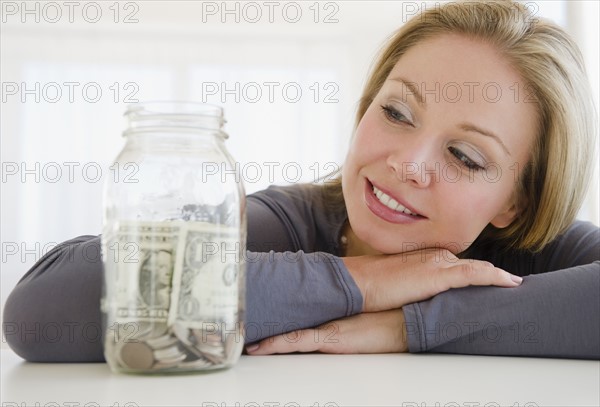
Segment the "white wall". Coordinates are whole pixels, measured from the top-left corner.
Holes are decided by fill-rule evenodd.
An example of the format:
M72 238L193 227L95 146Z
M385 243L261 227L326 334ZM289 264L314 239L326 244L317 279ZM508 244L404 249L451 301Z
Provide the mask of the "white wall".
M40 256L57 243L82 234L100 234L102 181L109 173L109 165L122 146L123 114L127 100L200 100L225 105L229 150L244 169L262 168L262 178L246 184L247 193L259 190L273 182L282 184L294 181L295 172L283 173L285 163L297 163L301 170L301 181L309 181L342 162L350 135L359 93L372 59L383 40L423 3L395 1L278 2L271 17L265 2L226 3L231 11L237 5L239 13L223 14L222 2L162 1L80 2L71 10L61 2L2 2L1 48L2 102L0 115L2 174L1 226L2 240L1 304L17 281ZM591 16L598 16L597 2L531 2L541 15L548 15L572 30L589 56L590 70L596 89L598 85L598 26ZM598 222L598 191L596 187L580 217ZM225 82L227 90L240 86L239 100L229 93L208 95L205 91ZM268 162L280 162L270 180ZM299 101L292 102L294 88L303 91ZM269 100L267 81L274 84L273 100ZM254 103L257 88L263 92L261 99ZM101 89L102 96L96 101L95 89ZM96 169L100 168L103 176L96 181ZM258 9L263 17L253 24ZM285 86L291 93L281 94ZM69 166L74 169L70 180Z

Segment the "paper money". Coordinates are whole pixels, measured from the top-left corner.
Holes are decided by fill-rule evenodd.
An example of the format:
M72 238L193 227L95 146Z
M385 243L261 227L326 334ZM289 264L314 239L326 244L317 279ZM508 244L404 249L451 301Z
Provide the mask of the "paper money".
M116 289L114 294L115 321L122 338L133 322L137 329L123 340L107 344L106 351L111 353L122 368L135 371L178 371L212 369L226 366L239 356L243 340L238 322L240 315L240 284L243 277L238 229L201 222L129 222L120 222L109 242L113 245L115 264L107 273L113 273Z
M130 222L120 222L113 240L115 242L107 249L117 250L116 257L116 296L116 319L118 323L135 322L166 323L170 309L173 271L180 230L184 222Z
M168 325L171 326L177 322L189 328L202 329L206 323L227 323L231 324L237 321L239 306L239 280L242 263L238 229L224 226L199 222L190 222L180 229L173 278L173 298L168 318Z

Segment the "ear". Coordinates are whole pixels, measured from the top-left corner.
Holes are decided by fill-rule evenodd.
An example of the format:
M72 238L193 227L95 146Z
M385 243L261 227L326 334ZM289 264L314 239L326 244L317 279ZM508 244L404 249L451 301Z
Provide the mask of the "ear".
M500 229L509 226L516 217L519 211L517 209L515 205L511 205L508 209L500 213L493 218L490 223L495 227Z
M503 228L508 227L519 214L521 212L520 209L521 206L517 204L518 199L514 196L507 204L506 208L495 216L490 222L493 226L500 229Z

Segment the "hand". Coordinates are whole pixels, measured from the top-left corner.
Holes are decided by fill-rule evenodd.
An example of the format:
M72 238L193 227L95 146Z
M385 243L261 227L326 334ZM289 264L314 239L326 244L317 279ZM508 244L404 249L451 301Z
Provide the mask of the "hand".
M373 255L341 258L358 286L363 296L363 312L374 312L399 308L407 304L425 300L452 288L465 287L471 285L513 287L520 285L522 279L494 266L490 262L468 259L459 259L449 251L444 249L427 249L391 255Z
M251 355L263 355L279 353L306 352L316 352L342 354L365 353L388 353L407 352L406 333L402 309L381 312L360 314L327 323L315 328L298 330L265 339L256 344L250 345L245 350Z

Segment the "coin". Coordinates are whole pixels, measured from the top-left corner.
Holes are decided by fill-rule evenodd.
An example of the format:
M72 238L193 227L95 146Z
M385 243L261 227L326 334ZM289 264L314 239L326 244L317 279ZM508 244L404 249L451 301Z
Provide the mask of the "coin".
M187 350L197 357L202 357L203 355L201 351L197 349L191 339L190 330L186 327L179 323L175 323L171 328L174 334L179 340L186 349Z
M120 350L120 359L126 367L133 369L151 369L155 361L154 358L154 350L144 342L132 342L130 343L125 343Z
M147 338L146 343L154 349L158 349L172 345L177 343L177 339L171 335L167 334L156 338L148 339Z

